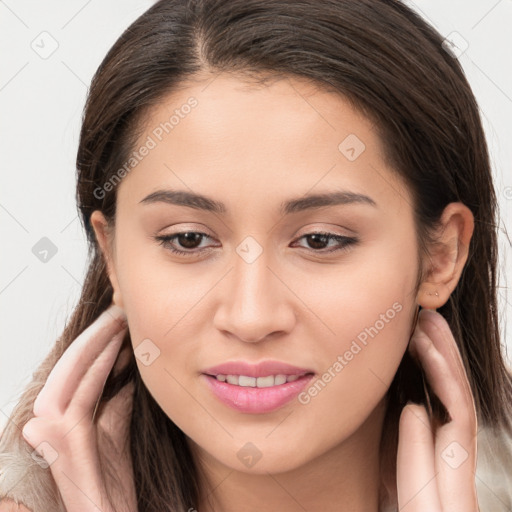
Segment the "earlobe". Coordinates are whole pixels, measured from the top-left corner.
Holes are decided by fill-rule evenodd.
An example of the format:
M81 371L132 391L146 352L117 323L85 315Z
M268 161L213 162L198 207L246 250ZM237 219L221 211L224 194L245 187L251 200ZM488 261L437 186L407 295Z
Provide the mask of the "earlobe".
M458 282L468 258L470 241L474 228L474 218L472 213L463 203L450 203L445 209L440 219L440 227L434 238L434 242L428 247L428 253L424 260L425 276L418 290L417 297L417 303L426 309L437 309L446 303Z
M435 284L428 282L424 282L420 287L417 297L417 304L421 306L424 309L430 309L435 310L443 305L447 301L452 290L444 288L444 292L440 292L442 285L441 283Z
M103 214L100 210L95 210L91 215L90 221L95 233L96 239L104 258L106 265L109 279L113 289L112 303L124 309L123 303L118 283L114 265L112 235L109 225Z
M112 303L122 308L123 308L122 302L118 299L116 291L114 290L112 299Z

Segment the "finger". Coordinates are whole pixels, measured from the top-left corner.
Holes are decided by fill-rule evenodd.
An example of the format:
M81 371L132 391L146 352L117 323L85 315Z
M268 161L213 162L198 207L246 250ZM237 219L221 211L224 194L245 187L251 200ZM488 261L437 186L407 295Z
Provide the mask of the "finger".
M447 321L438 313L431 310L421 310L419 321L419 336L414 338L416 348L422 348L425 354L432 348L433 361L440 360L440 365L432 366L432 371L439 374L440 380L431 383L433 389L438 397L442 400L445 407L451 407L458 420L465 422L474 427L474 435L477 435L476 422L476 411L472 393L459 349ZM447 376L450 380L444 380L442 376ZM454 419L450 411L450 416Z
M128 365L130 361L133 357L133 348L129 339L121 346L118 357L113 367L112 372L115 377Z
M470 386L456 342L447 323L442 316L433 311L422 311L418 328L413 339L418 357L433 390L446 408L452 420L448 423L437 428L435 435L435 465L438 476L438 485L440 497L444 509L451 512L474 511L478 510L475 483L476 459L477 447L476 443L477 421L475 408Z
M434 443L432 430L425 406L414 404L407 404L402 411L399 423L399 437L397 457L397 483L398 509L409 512L442 511L441 504L437 486L434 453Z
M97 415L97 423L100 430L107 433L114 442L118 444L118 447L125 447L129 432L130 420L133 407L133 397L135 386L133 381L126 385L110 400L99 407Z
M86 329L73 341L55 365L47 379L45 385L38 395L34 403L34 415L61 415L69 403L87 369L106 346L117 332L124 328L123 322L125 315L122 309L117 306L113 305L106 310Z
M73 463L56 469L56 473L61 469L60 480L69 491L70 498L75 503L75 494L80 488L80 509L76 504L76 509L82 510L82 506L90 506L93 501L97 505L106 495L104 491L107 487L116 491L108 497L115 503L121 504L123 499L128 499L129 503L136 503L136 498L133 482L132 463L130 450L129 421L135 384L131 382L125 386L110 400L102 405L94 435L95 439L83 444L83 432L76 434L77 443L73 436L74 430L65 434L71 436L68 442L72 449ZM111 487L112 482L110 473L101 478L98 469L102 464L99 459L108 461L116 477L115 483L122 482L123 494L118 494L118 487ZM137 510L131 506L126 509L116 505L115 510L119 512L126 510ZM82 451L77 451L76 444L81 444L86 448ZM81 501L85 494L88 498L88 503ZM110 368L115 357L108 362ZM72 409L71 405L66 412L66 416ZM101 510L105 511L104 506L100 506Z
M87 440L78 438L71 443L65 441L62 435L62 424L53 419L34 417L26 423L22 431L25 439L34 449L31 456L39 465L45 469L49 467L56 483L67 510L80 510L84 512L97 511L103 499L104 489L98 470L99 465L97 451L93 450Z
M114 335L104 349L92 363L79 383L75 392L66 406L66 415L76 418L81 418L90 411L91 420L94 407L101 394L108 375L112 369L126 332L126 327Z

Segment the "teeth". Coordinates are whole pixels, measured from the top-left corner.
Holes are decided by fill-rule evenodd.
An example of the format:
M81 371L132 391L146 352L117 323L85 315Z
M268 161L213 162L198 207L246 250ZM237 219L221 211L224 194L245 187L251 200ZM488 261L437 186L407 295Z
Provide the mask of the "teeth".
M248 387L255 387L257 378L240 375L238 378L238 384L239 386Z
M239 383L239 376L235 375L228 375L227 374L226 379L229 384L238 385Z
M283 384L287 381L287 377L284 375L276 375L275 378L275 385L279 385Z
M298 380L301 375L285 375L281 374L255 378L255 377L240 375L228 375L220 374L215 377L222 382L228 382L229 384L236 385L243 387L253 387L264 388L283 384L287 382L292 382Z
M264 377L258 377L256 381L256 386L260 388L266 387L270 387L275 385L275 377L273 376L268 376Z

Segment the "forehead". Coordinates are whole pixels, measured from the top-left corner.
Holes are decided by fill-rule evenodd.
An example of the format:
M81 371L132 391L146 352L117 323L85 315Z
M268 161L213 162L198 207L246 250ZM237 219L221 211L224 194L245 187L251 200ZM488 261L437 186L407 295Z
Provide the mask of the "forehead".
M248 197L258 195L263 199L269 198L269 191L288 196L303 194L312 189L347 188L356 193L397 194L405 198L407 192L395 172L385 167L382 143L374 124L351 105L342 95L325 89L312 81L288 77L271 80L261 83L222 73L206 79L186 82L165 97L146 114L141 133L134 150L140 154L146 145L145 155L137 161L121 184L121 189L127 189L139 199L164 185L219 197Z

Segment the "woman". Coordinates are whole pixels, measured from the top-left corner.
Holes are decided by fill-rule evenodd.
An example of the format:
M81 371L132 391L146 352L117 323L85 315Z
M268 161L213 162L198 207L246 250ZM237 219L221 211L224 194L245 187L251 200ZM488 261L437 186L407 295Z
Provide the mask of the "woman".
M168 1L159 1L130 26L111 49L93 79L85 111L77 159L77 199L91 249L91 262L79 305L60 339L18 404L0 441L1 493L33 510L231 511L236 510L414 510L477 511L479 506L475 478L478 434L490 431L489 444L503 454L511 427L512 384L500 348L496 296L496 204L487 149L475 99L457 60L443 48L442 37L402 3L370 1Z

